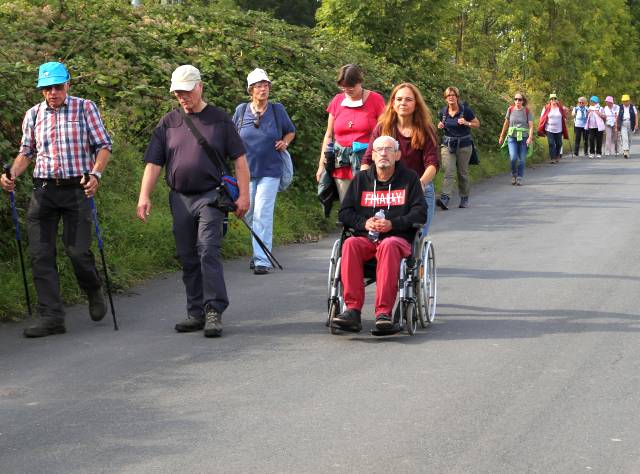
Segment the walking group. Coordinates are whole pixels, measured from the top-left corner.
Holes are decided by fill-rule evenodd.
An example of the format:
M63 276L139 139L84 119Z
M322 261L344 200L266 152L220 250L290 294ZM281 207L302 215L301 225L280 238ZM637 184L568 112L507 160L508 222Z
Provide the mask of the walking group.
M317 168L318 196L328 216L334 201L340 202L339 219L353 229L355 239L344 247L343 262L345 310L333 319L338 328L359 329L364 298L360 265L375 256L378 262L375 309L376 327L387 329L397 292L399 260L408 256L417 227L426 237L437 207L433 181L441 166L445 174L438 206L447 211L457 191L459 209L470 206L469 166L477 160L471 131L481 126L478 118L455 86L444 89L443 104L434 117L417 86L407 81L394 87L387 103L379 93L365 88L363 72L357 65L348 64L338 70L337 85L340 90L327 106L328 119ZM170 190L169 203L173 221L173 232L186 290L186 319L174 325L177 332L203 331L208 338L222 335L222 315L229 305L221 257L221 247L229 212L244 220L253 235L253 254L249 266L254 275L268 275L273 269L272 242L274 211L278 192L288 188L294 170L288 149L297 131L283 104L268 100L273 85L266 71L258 68L247 74L248 101L237 105L233 117L205 100L201 71L189 64L174 69L169 87L179 106L161 118L154 130L144 156L145 165L136 212L138 218L146 223L152 211L151 195L163 170ZM59 222L63 222L62 242L78 281L88 298L90 318L100 322L107 312L102 284L91 249L92 202L111 156L112 144L95 102L70 95L71 77L63 63L49 62L39 66L37 86L45 99L28 110L22 122L22 138L17 158L0 179L1 188L13 194L16 180L33 163L33 189L26 219L34 283L38 299L38 322L24 330L25 337L40 337L66 332L56 259L56 244ZM575 119L575 155L581 141L589 143L591 155L601 156L602 132L606 131L605 155L615 149L609 143L620 134L625 158L639 117L627 94L617 107L609 96L603 109L594 95L588 108L583 97L571 112ZM506 113L499 142L509 150L514 185L522 185L525 162L534 135L533 120L525 95L518 91ZM551 161L559 161L563 137L568 138L566 123L568 111L552 93L542 112L537 134L547 136Z

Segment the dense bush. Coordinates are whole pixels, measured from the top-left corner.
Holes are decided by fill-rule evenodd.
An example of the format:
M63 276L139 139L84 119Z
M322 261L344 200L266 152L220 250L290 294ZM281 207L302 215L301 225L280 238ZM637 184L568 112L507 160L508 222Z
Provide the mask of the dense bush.
M291 240L321 233L326 225L314 198L315 183L313 179L326 120L325 106L336 92L335 76L338 66L351 62L363 65L367 86L387 95L394 84L409 79L422 87L429 103L436 107L442 103L441 90L451 83L459 85L483 122L480 140L495 142L504 104L484 85L490 82L479 75L441 64L424 62L405 66L387 64L358 45L313 29L293 26L262 13L242 12L224 2L218 4L163 7L154 5L133 10L127 0L34 2L25 0L0 3L0 26L2 30L0 73L0 152L6 162L16 154L24 112L41 98L35 88L38 64L53 60L64 61L72 75L72 94L96 100L116 146L97 199L109 261L116 285L121 288L161 270L176 267L164 186L160 186L154 198L155 214L147 226L135 221L134 213L142 167L140 160L152 130L160 117L176 105L168 91L171 72L178 64L193 63L203 74L206 99L231 112L240 101L247 101L245 75L256 66L267 70L273 81L272 99L284 103L299 131L291 149L298 169L292 189L278 199L276 239ZM9 207L4 199L0 208L0 268L1 274L0 317L21 312L22 292ZM225 256L237 255L248 251L248 235L233 229L225 241ZM60 259L65 299L75 302L80 296L65 258ZM29 178L21 177L16 194L22 218L29 198Z

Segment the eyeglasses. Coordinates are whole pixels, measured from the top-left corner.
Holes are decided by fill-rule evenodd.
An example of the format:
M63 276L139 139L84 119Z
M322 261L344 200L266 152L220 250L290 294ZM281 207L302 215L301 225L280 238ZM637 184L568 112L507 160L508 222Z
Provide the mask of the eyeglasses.
M380 155L394 152L396 151L394 147L377 147L379 148L374 148L374 151Z
M252 87L257 88L268 88L270 87L270 83L267 81L262 81L252 85Z
M555 98L550 98L550 101L556 101L559 99Z
M49 92L52 90L60 91L64 90L65 84L63 83L64 84L59 84L42 87L41 90L48 92Z
M513 99L515 100L513 101L523 101L523 98L519 97L517 97Z
M262 114L256 112L255 117L254 121L253 119L253 124L255 128L259 128L260 124L260 119L261 121Z

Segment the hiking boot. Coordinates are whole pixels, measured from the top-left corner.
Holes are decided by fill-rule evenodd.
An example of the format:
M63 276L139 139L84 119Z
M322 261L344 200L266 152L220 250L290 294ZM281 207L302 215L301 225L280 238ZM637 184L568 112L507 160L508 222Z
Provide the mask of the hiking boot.
M360 332L362 328L361 319L361 311L354 309L348 309L344 311L344 312L333 318L332 323L340 329L345 331L354 332Z
M437 205L443 210L448 210L448 204L450 199L448 195L442 193L440 197L437 201Z
M56 334L62 334L66 332L66 329L64 323L64 319L60 318L46 317L41 317L35 325L26 328L23 332L24 337L29 338L34 338L43 337Z
M518 186L522 186L523 181L521 177L518 177L516 180L516 185Z
M461 197L460 201L459 208L467 208L469 203L469 197L467 196L463 196L465 197Z
M99 321L103 319L107 312L107 308L102 289L102 286L100 288L88 291L87 290L87 294L89 305L89 311L91 320L95 321Z
M204 337L220 337L222 332L222 314L210 306L207 306L205 319L206 321L204 327Z
M203 329L205 324L205 320L203 316L197 317L189 315L186 319L180 322L175 325L175 331L182 333L193 332L198 331Z
M516 184L517 179L516 176L512 176L511 180L511 184L513 185L517 185Z
M375 325L377 330L388 330L392 328L393 327L393 323L392 318L388 315L384 313L380 314L376 316L376 321Z
M257 275L264 275L269 274L269 267L258 265L254 267L254 274Z

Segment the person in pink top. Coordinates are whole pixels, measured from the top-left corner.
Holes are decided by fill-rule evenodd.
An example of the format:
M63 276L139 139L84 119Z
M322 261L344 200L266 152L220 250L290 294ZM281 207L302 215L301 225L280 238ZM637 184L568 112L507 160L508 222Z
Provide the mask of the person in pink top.
M360 168L360 161L366 150L370 140L370 136L385 108L385 101L380 94L363 88L363 73L360 67L351 63L340 68L336 82L342 91L334 97L326 109L329 114L325 136L322 145L316 179L320 183L324 173L329 173L335 182L341 203L354 175ZM335 160L330 160L325 164L325 152L332 150L335 155Z

